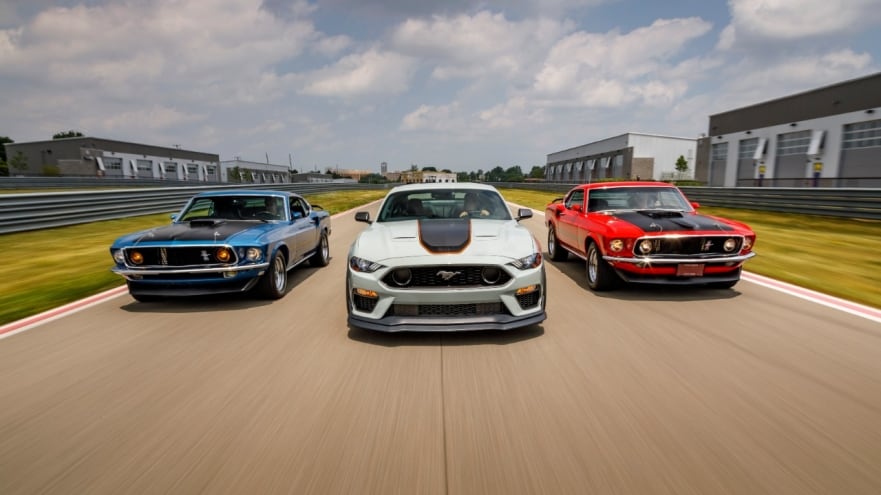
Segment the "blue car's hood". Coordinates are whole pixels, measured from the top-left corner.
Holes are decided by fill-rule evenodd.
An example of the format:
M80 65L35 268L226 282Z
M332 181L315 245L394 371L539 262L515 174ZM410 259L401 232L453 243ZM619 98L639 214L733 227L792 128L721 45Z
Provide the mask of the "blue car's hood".
M274 228L274 224L251 221L230 220L216 221L199 221L175 223L165 226L138 232L119 238L113 245L135 245L147 243L172 243L176 242L187 243L193 242L244 243L256 242L264 233Z

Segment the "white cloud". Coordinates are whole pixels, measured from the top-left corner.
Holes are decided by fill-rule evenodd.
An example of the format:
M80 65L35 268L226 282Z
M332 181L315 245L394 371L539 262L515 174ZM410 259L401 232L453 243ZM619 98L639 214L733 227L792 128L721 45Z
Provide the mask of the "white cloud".
M307 82L302 92L310 95L351 97L355 96L399 93L406 90L415 69L416 61L412 58L391 52L385 52L371 49L363 53L349 55L341 59L335 64L313 72L305 76Z
M392 46L398 51L417 57L434 66L433 76L439 79L472 78L493 75L516 77L529 73L541 59L548 48L563 34L571 29L571 23L545 19L529 19L517 22L507 20L503 14L482 11L474 15L460 15L452 17L436 16L430 20L410 19L399 26L392 35Z
M826 0L728 0L731 16L731 24L723 30L718 46L721 49L729 49L740 43L795 40L825 36L847 36L866 27L881 22L881 7L876 0L839 0L834 2Z

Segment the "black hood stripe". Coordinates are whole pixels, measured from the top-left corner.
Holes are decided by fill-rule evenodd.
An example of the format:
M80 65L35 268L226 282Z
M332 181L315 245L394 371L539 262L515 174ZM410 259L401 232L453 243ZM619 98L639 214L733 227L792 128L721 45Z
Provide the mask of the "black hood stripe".
M155 229L141 239L142 242L185 241L223 241L236 234L255 226L254 221L234 221L224 220L215 222L196 221L188 223L177 223Z
M656 212L648 211L643 212L633 211L620 211L614 213L615 217L632 224L647 232L694 231L733 231L734 227L702 215L695 215L661 211Z
M471 237L471 223L470 219L423 219L418 221L418 227L420 243L430 252L443 253L451 253L463 251L470 243Z

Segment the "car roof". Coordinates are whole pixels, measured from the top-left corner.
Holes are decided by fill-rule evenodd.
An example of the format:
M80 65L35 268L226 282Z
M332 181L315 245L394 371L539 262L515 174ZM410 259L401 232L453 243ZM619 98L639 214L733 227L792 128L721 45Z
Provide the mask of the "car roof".
M214 197L237 196L293 196L300 197L300 195L298 194L285 191L274 190L240 189L207 191L196 194L199 197Z
M390 192L398 192L434 190L447 190L451 189L464 190L478 190L499 192L496 188L490 185L482 183L464 182L449 182L445 183L416 183L396 186L392 188Z
M652 181L620 181L616 182L599 182L587 184L581 184L572 189L578 188L587 190L588 189L601 189L621 187L654 187L677 188L675 185L666 182Z

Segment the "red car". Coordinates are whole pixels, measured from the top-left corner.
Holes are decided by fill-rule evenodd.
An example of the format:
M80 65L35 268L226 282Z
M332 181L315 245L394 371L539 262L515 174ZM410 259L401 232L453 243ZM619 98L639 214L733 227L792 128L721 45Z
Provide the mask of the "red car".
M614 289L620 282L682 285L701 284L719 288L731 288L739 281L743 263L754 255L755 234L746 224L726 219L697 213L698 204L690 202L678 188L667 182L606 182L580 185L569 191L565 198L558 198L546 206L546 222L548 229L548 255L555 261L565 260L570 253L585 260L588 286L595 291Z

